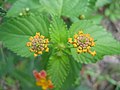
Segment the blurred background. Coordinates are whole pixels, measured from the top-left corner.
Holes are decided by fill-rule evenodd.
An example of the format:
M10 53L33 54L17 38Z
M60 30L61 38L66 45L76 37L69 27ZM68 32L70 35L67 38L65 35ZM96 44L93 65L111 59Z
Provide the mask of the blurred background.
M42 66L40 62L39 57L35 59L39 59L38 60L34 60L34 58L23 58L17 55L5 48L4 47L2 44L2 42L0 42L0 90L41 90L41 88L36 86L35 84L35 80L32 73L33 69L36 68L38 70L42 69ZM83 65L82 69L80 72L80 77L78 78L77 79L75 83L76 87L68 90L120 90L120 56L119 56L113 55L115 56L106 56L100 61L94 64ZM120 41L120 0L91 0L91 3L93 3L91 7L95 7L95 9L92 15L90 16L84 16L87 18L93 20L98 24L101 24L108 32L112 33L112 34L115 39ZM0 24L2 23L3 19L3 18L14 2L18 0L0 0ZM84 15L80 16L80 19L83 19ZM65 20L68 22L69 24L69 20ZM75 20L73 17L73 21ZM40 67L41 65L41 69Z

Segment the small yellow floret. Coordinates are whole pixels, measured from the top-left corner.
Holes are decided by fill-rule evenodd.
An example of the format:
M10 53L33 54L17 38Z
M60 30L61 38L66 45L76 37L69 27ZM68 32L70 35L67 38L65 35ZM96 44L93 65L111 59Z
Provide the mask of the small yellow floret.
M47 49L44 51L49 52L49 48L45 48Z
M46 38L45 43L49 43L49 40L47 39Z
M77 49L77 53L82 53L82 50Z
M90 54L93 56L97 55L96 54L96 51L95 51Z
M75 40L78 36L76 33L74 36L74 38Z
M27 46L30 47L31 46L31 42L27 42Z
M71 43L72 43L72 38L68 38L68 42Z
M78 33L79 35L83 34L83 31L79 31Z
M36 33L36 35L40 36L40 33Z
M33 39L32 35L29 39L31 42Z
M88 50L92 47L88 46L87 49Z
M37 57L39 55L35 53L34 56L35 57Z
M96 43L92 42L91 46L95 46L95 44Z
M77 45L77 44L73 44L73 45L76 49Z
M39 51L38 54L42 54L42 51Z
M46 37L42 35L40 37L43 39Z
M90 41L93 41L95 39L91 38L90 37Z

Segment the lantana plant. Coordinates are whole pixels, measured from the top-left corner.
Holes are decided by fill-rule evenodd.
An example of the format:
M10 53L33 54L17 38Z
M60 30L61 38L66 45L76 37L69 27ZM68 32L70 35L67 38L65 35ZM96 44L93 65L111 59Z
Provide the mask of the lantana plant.
M39 58L44 66L44 70L39 72L35 71L33 73L36 79L37 85L42 87L43 90L51 89L58 90L67 90L68 87L72 86L78 76L82 66L82 64L85 64L94 63L100 60L106 55L115 55L120 54L120 43L113 38L111 34L106 31L103 27L95 23L94 20L90 20L86 17L92 13L93 13L92 9L89 6L90 0L36 0L18 0L10 9L5 17L9 18L8 20L3 22L3 23L0 27L0 39L3 43L3 45L18 55L19 55L23 57L31 58L29 57ZM67 23L66 18L70 19L70 23ZM85 17L82 19L80 18L81 15Z
M39 72L35 71L33 71L33 73L36 79L36 84L37 86L41 86L43 90L47 90L48 88L52 89L54 87L51 81L52 80L49 80L47 76L46 71L43 70Z

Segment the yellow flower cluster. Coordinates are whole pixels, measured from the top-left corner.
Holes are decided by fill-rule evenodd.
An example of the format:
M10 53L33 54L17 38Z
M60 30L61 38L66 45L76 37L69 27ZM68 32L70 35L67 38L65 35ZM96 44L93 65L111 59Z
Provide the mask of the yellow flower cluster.
M30 47L30 51L35 53L34 54L35 57L39 55L40 53L41 55L44 50L47 52L49 52L49 50L48 46L49 40L44 38L46 37L42 35L39 34L41 33L36 33L36 34L33 38L32 36L29 38L30 42L27 42L27 46Z
M96 54L96 51L91 51L91 49L90 51L91 47L95 46L95 44L94 39L89 35L91 34L84 34L83 31L79 31L77 35L76 33L74 36L74 40L71 39L73 38L68 38L68 42L71 44L73 44L74 48L77 48L77 52L78 54L83 53L88 53L92 55L93 56L97 55Z
M47 76L46 71L43 70L39 72L35 71L33 71L34 76L36 79L36 84L37 86L41 86L43 90L53 89L54 87L50 79L47 78Z

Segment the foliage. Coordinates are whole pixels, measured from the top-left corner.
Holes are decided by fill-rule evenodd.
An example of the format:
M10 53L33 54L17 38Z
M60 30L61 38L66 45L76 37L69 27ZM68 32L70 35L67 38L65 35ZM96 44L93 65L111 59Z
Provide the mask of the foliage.
M49 44L50 51L48 53L44 52L43 53L43 54L38 56L37 59L41 60L40 63L36 63L30 70L30 72L35 68L39 69L40 70L45 69L47 72L55 87L55 90L59 90L63 87L67 89L72 85L74 86L75 79L79 76L79 72L81 69L82 64L85 64L94 63L100 60L106 55L116 55L120 54L120 43L114 39L110 33L109 33L102 27L96 23L95 19L90 19L90 17L93 17L94 10L96 10L96 0L73 0L75 1L67 0L28 0L17 0L10 9L9 11L8 9L7 15L3 18L7 18L7 20L3 21L3 22L0 27L0 39L2 42L4 47L5 47L11 51L12 51L18 55L23 57L27 57L27 60L24 61L26 63L23 65L28 65L23 68L25 69L17 70L19 69L14 69L14 64L10 64L12 68L14 72L11 76L18 78L20 82L23 82L23 88L26 84L27 82L28 86L35 88L34 87L32 74L25 72L31 64L34 64L33 54L26 45L26 44L31 36L35 36L36 33L39 33L49 39L50 43ZM73 39L77 33L80 33L82 31L86 35L90 35L94 41L96 46L90 47L92 51L95 50L97 55L93 56L86 52L82 53L77 53L77 48L71 44L70 44L68 39ZM65 20L65 18L66 18L70 19L71 23L72 24L67 24ZM79 19L80 14L81 15L85 15L85 19ZM84 43L88 41L86 41L82 40L78 42ZM10 63L15 63L12 61L6 60ZM6 68L7 67L7 63L5 63L4 67ZM78 49L81 46L77 45ZM75 22L71 20L76 19ZM26 77L24 78L20 77L22 76ZM112 7L114 6L109 6ZM87 39L86 37L85 40ZM74 44L75 40L73 43ZM28 61L29 63L26 62Z
M105 11L105 15L109 17L111 17L109 18L113 21L117 21L115 20L120 19L120 10L119 12L120 8L120 0L113 0L111 3L113 4L110 4L109 8Z
M31 10L40 9L42 9L40 5L39 0L17 0L13 5L11 8L7 13L7 17L12 17L17 16L21 13L19 12L24 12L25 9L28 8ZM29 3L28 4L28 2L29 2Z

